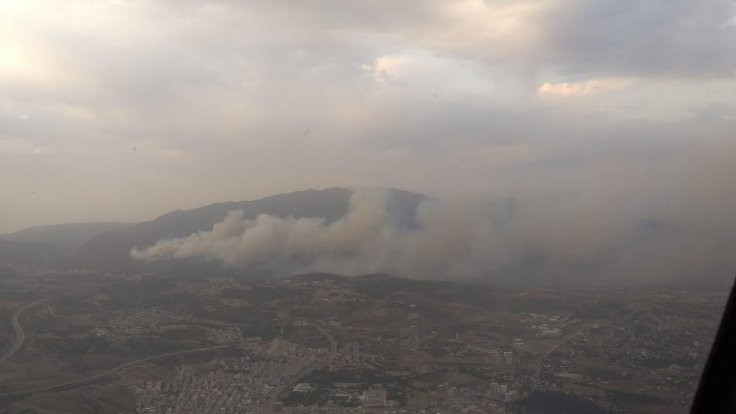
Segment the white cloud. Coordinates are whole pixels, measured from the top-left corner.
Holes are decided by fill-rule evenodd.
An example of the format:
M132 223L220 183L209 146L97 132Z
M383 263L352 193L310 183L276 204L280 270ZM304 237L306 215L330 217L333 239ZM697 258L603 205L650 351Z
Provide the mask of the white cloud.
M49 148L45 146L38 145L20 137L0 137L0 155L26 155L30 154L39 155L48 152Z
M407 59L400 56L384 56L376 59L371 68L373 79L377 82L381 83L386 82L391 83L396 81L400 77L406 76Z
M539 86L537 93L540 97L570 97L590 95L622 90L627 88L635 83L635 79L609 78L607 79L592 79L579 82L566 82L554 83L546 82Z
M719 26L720 29L728 29L734 27L736 27L736 15L734 16Z

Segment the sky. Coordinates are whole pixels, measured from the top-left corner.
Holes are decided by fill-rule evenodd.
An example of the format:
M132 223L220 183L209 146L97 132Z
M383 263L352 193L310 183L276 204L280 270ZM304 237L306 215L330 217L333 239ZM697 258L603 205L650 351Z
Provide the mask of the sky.
M736 2L664 0L628 2L610 0L314 1L220 1L177 0L57 1L5 0L0 2L0 234L39 224L96 221L143 221L174 209L192 208L218 201L253 199L299 189L339 186L395 187L441 197L460 197L472 194L521 200L551 218L538 226L562 226L576 216L598 238L621 217L687 226L702 242L733 241L736 222Z

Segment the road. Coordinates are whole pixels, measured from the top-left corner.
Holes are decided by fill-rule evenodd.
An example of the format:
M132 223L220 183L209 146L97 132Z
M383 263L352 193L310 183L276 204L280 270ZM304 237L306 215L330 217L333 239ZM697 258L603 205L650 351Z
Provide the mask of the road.
M332 335L328 332L322 327L318 325L315 324L314 327L327 339L330 344L330 349L329 353L330 359L337 353L337 342Z
M190 353L202 352L232 347L232 345L219 345L217 346L207 347L171 352L140 359L126 363L94 375L77 380L41 387L2 394L0 394L0 401L3 400L15 399L39 392L55 392L74 388L92 383L112 374L140 363L147 362L154 360L172 356Z
M285 392L291 389L304 377L315 371L329 366L337 353L337 348L338 344L334 337L322 327L316 324L312 324L327 340L330 344L329 352L321 358L317 359L308 365L304 367L287 382L281 386L272 391L267 401L269 413L276 412L274 405Z
M549 355L562 345L566 343L571 339L579 335L584 332L584 329L581 329L569 335L553 346L546 351L540 360L537 368L536 377L537 381L541 380L541 374L543 362Z
M31 307L41 303L49 298L43 298L38 300L28 303L13 313L11 317L11 324L15 332L12 343L7 348L0 356L0 364L2 364L13 356L22 346L25 341L26 337L25 333L19 321L20 315L26 310Z

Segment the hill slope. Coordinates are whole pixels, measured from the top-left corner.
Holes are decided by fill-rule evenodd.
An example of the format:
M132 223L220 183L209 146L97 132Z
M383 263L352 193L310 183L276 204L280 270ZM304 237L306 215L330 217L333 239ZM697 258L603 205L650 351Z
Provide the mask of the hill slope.
M95 237L103 233L114 231L121 231L134 226L134 223L104 222L97 223L76 223L38 226L25 229L12 233L0 235L0 241L6 241L24 243L41 243L57 245L62 247L74 249L86 243Z
M276 195L251 201L217 203L191 210L179 210L168 213L150 221L141 223L122 231L104 233L78 248L75 261L87 266L124 266L130 263L129 251L134 247L148 246L162 239L184 237L197 232L211 229L213 225L223 220L229 211L242 210L246 219L253 219L262 213L279 217L321 217L330 222L338 219L347 213L352 190L345 188L331 188L322 190L308 190ZM426 198L422 195L401 190L389 189L388 194L388 208L400 226L412 226L417 206Z
M175 210L149 221L135 224L111 223L92 223L34 227L11 234L0 236L0 240L7 241L5 257L9 258L22 247L16 243L23 243L24 263L33 263L33 251L43 252L44 260L39 255L39 262L45 265L62 264L79 267L121 268L132 265L129 253L133 247L148 246L162 239L184 237L190 234L211 229L214 224L223 220L229 211L243 210L245 218L252 219L262 213L279 217L320 217L330 222L338 219L347 213L352 190L345 188L330 188L322 190L308 190L276 195L256 200L216 203L190 210ZM401 190L389 189L388 194L388 210L400 226L413 226L417 206L426 198L422 195ZM60 251L68 252L61 261L61 254L49 255L49 246L58 247Z

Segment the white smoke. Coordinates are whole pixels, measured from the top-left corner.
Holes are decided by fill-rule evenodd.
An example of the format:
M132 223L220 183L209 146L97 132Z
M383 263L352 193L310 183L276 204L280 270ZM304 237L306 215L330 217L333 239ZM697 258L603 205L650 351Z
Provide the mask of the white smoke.
M185 258L200 256L219 261L228 266L238 267L267 262L280 263L309 267L323 261L351 261L364 255L380 240L390 236L392 227L386 213L384 193L379 191L358 191L353 194L350 200L349 214L329 224L323 218L282 218L261 214L253 220L245 219L242 211L231 211L223 221L214 225L212 230L199 232L184 238L160 241L145 250L133 249L131 256L138 260L155 260Z
M451 273L456 276L466 276L478 272L479 266L501 266L504 262L502 255L498 255L501 246L493 247L494 229L490 215L470 210L467 205L443 205L427 202L420 206L417 213L418 228L412 229L398 229L388 211L385 190L356 190L350 198L349 210L345 217L329 223L320 218L281 218L262 214L251 220L244 218L243 211L231 211L223 221L214 225L212 230L199 232L184 238L163 240L146 249L133 249L130 254L134 259L148 261L196 257L204 257L232 267L246 267L258 264L293 272L304 271L325 271L349 273L392 272L418 277L436 277Z
M417 278L484 278L495 275L526 276L530 273L546 276L571 276L571 272L584 272L583 276L622 277L627 278L669 276L677 272L713 271L714 251L710 245L706 250L702 242L708 235L694 237L681 229L659 228L657 222L642 229L626 230L627 221L606 210L594 215L592 207L585 216L574 210L520 206L512 200L497 202L457 200L450 202L426 201L419 206L416 216L417 227L407 228L397 226L387 208L387 192L379 190L357 190L351 195L348 213L340 219L329 223L320 218L283 218L262 214L252 220L244 218L243 211L232 211L210 230L196 233L184 238L162 240L145 249L134 248L130 253L134 259L148 261L201 257L232 267L243 268L254 266L275 270L285 274L316 271L349 274L383 272Z

